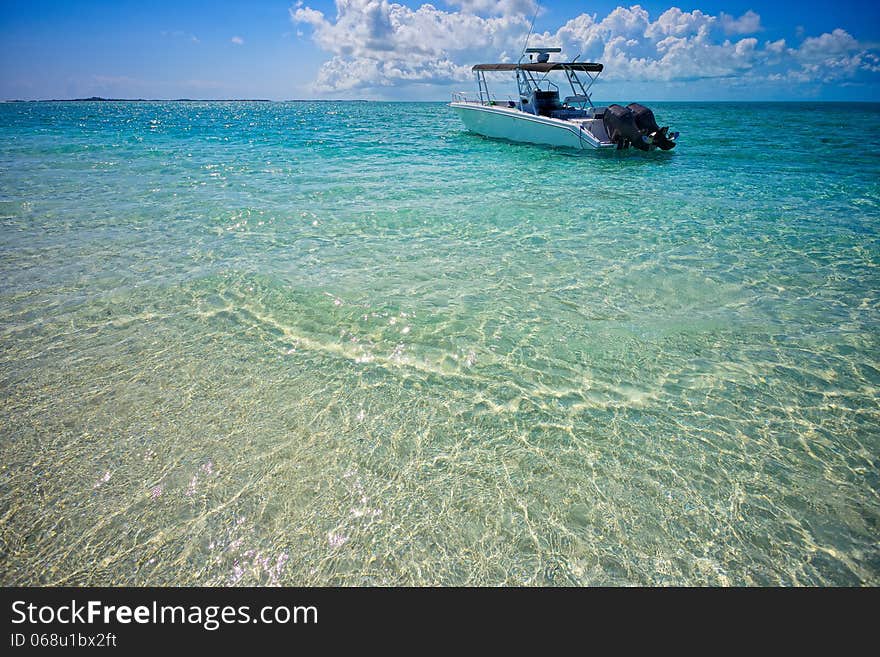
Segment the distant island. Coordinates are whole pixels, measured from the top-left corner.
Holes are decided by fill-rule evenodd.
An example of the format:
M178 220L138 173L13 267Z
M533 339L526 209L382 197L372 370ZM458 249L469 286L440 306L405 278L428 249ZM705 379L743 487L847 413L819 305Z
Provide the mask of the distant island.
M261 103L284 102L372 102L365 99L354 99L350 100L334 99L290 99L278 101L267 99L199 99L187 98L167 99L155 98L151 99L143 98L107 98L95 96L96 97L65 99L34 99L30 100L18 99L10 99L0 101L6 103L15 103L38 102L46 103L57 102L257 102Z
M135 99L121 98L107 98L95 96L87 98L61 99L45 99L33 101L17 100L6 101L9 102L274 102L267 99L192 99L188 98L170 99L151 99L139 98Z

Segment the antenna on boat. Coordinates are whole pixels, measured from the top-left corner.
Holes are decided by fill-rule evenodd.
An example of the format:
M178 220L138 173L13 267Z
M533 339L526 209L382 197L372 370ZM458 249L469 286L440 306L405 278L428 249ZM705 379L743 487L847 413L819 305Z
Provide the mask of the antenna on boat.
M536 4L536 10L534 15L531 21L521 56L519 60L521 63L526 53L528 48L528 44L537 16L540 7Z

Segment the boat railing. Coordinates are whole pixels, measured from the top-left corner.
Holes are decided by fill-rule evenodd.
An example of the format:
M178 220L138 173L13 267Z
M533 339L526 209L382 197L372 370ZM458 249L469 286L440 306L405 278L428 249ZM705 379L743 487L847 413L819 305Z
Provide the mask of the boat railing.
M461 91L457 92L452 92L452 102L466 103L471 104L488 106L492 106L506 103L500 103L494 95L488 98L484 97L480 98L473 95L468 95L468 92Z
M483 104L479 99L468 95L468 92L462 91L452 92L452 102L468 103L479 104Z

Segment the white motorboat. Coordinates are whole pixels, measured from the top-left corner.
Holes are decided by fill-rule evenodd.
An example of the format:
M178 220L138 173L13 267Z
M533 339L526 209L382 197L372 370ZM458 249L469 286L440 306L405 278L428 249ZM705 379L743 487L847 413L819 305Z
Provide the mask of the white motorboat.
M450 105L459 115L467 129L485 136L523 142L584 149L623 149L632 146L641 150L673 149L679 133L658 126L651 110L635 102L627 106L594 107L589 91L603 69L603 64L584 62L550 62L550 54L561 52L561 48L526 48L519 62L473 65L478 88L478 98L469 99L464 92L455 93ZM486 72L513 71L516 78L519 99L499 102L490 92L486 80ZM573 94L560 100L559 86L548 77L555 72L563 72ZM588 81L585 87L580 75L585 76ZM529 53L529 61L522 60ZM538 61L531 61L536 53Z

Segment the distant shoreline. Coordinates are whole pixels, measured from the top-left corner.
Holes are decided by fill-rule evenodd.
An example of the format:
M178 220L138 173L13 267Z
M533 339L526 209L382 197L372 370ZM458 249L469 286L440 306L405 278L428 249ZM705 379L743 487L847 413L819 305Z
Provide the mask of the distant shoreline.
M16 103L39 102L43 103L54 102L257 102L261 103L304 102L386 102L384 101L369 101L362 99L353 99L349 100L339 99L290 99L277 101L268 99L242 99L238 98L222 99L205 99L183 98L170 99L154 98L116 98L91 97L87 98L49 99L7 99L0 102L9 103Z
M131 103L142 102L184 102L217 103L224 102L247 103L390 103L433 103L448 102L448 100L380 100L358 99L289 99L283 100L231 98L227 99L204 99L182 98L171 99L155 98L116 98L90 97L88 98L48 99L10 99L0 100L0 104L7 103L62 103L73 102L78 103L101 102ZM640 102L657 103L684 103L739 104L751 103L776 104L803 103L826 104L880 104L880 100L819 100L803 99L781 100L657 100L647 99Z

